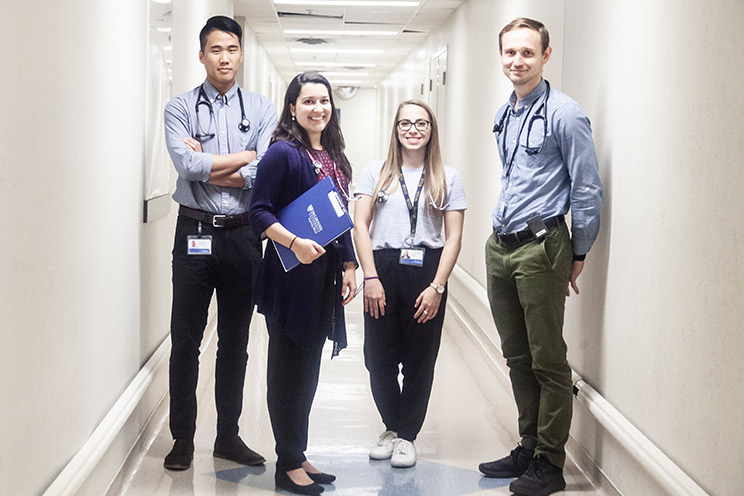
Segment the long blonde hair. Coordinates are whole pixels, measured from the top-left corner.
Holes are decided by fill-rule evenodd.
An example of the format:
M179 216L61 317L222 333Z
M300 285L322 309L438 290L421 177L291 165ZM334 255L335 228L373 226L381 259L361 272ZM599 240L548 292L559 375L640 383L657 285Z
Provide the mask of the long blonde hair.
M401 144L398 138L397 124L402 110L405 106L414 105L421 107L427 112L430 123L430 137L426 147L424 166L424 173L425 177L423 190L427 211L433 207L431 200L437 206L443 206L447 196L445 172L440 150L437 121L433 110L424 102L417 100L408 100L401 103L397 109L393 123L388 154L386 159L382 166L379 178L373 194L373 215L376 210L380 191L388 193L395 191L400 181L402 162Z

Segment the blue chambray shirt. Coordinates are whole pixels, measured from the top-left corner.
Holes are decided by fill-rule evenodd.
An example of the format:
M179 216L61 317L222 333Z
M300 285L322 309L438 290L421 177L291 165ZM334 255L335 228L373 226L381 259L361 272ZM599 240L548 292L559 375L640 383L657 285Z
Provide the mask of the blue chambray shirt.
M501 178L502 188L499 201L492 215L493 227L500 232L511 233L527 229L527 221L539 215L544 219L571 212L571 226L573 250L575 254L586 254L591 248L599 232L602 201L602 188L598 172L598 163L591 132L590 122L577 102L552 87L547 105L547 135L543 149L535 155L528 155L525 150L530 119L540 108L547 84L543 79L535 89L519 103L519 108L515 111L516 94L512 93L509 102L500 108L494 121L498 123L505 111L510 113L508 125L500 134L494 130L503 167ZM544 129L542 120L535 119L529 139L531 147L539 147L543 140ZM521 128L524 124L512 165L508 166ZM504 140L506 140L506 156L504 152Z
M244 133L237 128L242 118L236 82L222 100L218 92L207 80L203 85L207 97L213 108L212 117L206 105L200 105L197 124L196 105L199 93L199 87L173 98L165 107L164 116L166 145L178 175L173 199L181 205L215 214L231 215L246 212L249 207L252 186L258 163L268 148L272 134L278 122L276 109L269 99L257 93L241 90L243 99L246 117L250 122L250 129ZM245 150L256 150L257 159L238 170L245 180L245 188L226 187L209 184L213 154L228 154ZM199 138L203 152L193 152L183 142L184 137L196 137L197 131L201 135L215 133L213 138Z

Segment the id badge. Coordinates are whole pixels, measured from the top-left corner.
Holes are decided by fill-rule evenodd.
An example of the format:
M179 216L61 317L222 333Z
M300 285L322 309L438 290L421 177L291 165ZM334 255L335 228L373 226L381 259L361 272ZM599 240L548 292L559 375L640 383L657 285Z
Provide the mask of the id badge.
M423 266L423 262L425 250L421 248L402 248L400 256L399 263L403 265L421 267Z
M212 251L212 236L207 235L205 236L191 236L187 236L187 255L211 255Z

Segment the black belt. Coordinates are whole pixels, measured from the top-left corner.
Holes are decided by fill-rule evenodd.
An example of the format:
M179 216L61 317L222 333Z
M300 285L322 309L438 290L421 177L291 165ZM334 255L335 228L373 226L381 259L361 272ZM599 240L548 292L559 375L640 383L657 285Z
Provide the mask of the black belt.
M226 227L226 228L242 226L249 224L249 212L235 215L228 215L216 214L194 209L181 205L179 209L179 214L192 219L204 222L218 228Z
M507 248L512 249L520 246L536 239L533 233L528 229L521 231L510 233L500 233L494 227L494 235L499 243L506 246ZM556 227L563 223L565 219L563 214L543 220L545 225L549 229Z

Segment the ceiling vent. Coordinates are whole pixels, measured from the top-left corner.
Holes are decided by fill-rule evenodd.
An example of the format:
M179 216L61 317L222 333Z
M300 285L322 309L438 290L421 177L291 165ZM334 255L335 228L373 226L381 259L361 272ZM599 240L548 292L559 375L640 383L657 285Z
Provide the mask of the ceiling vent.
M326 15L314 14L311 10L306 13L292 12L277 12L277 16L280 17L312 19L343 19L343 15Z
M321 38L309 38L305 37L303 38L299 38L294 41L308 45L320 45L330 43L326 40Z

